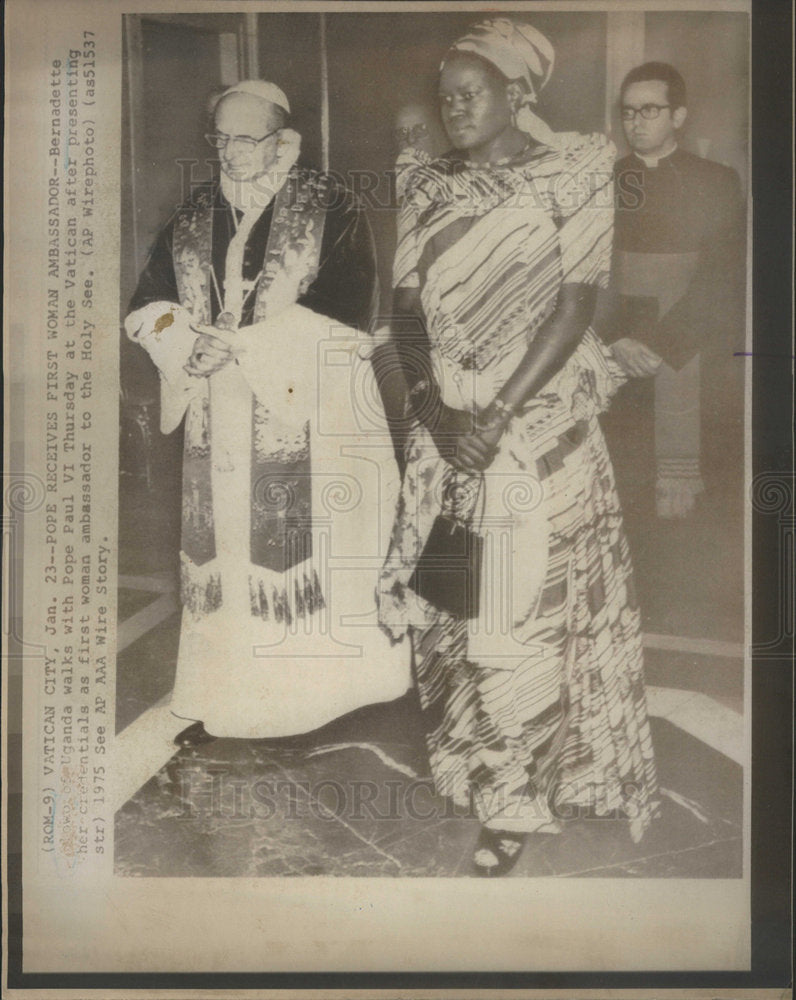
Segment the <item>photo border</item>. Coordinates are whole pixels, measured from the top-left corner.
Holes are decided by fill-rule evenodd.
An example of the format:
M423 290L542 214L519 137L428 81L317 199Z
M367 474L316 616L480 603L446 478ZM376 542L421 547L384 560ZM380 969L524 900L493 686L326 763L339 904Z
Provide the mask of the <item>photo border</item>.
M751 861L752 966L748 972L518 972L228 973L22 973L23 930L21 869L22 777L21 747L15 734L21 729L21 697L8 697L5 736L7 805L4 862L7 890L7 986L15 990L164 990L379 990L497 990L540 989L546 991L596 989L628 990L701 989L755 989L787 989L791 984L791 878L792 710L793 703L792 636L782 635L781 655L755 652L779 634L784 594L774 594L775 581L782 581L783 524L788 516L793 532L792 350L792 166L793 108L787 98L792 77L792 6L785 0L752 0L752 131L753 254L752 489L766 477L790 490L790 511L752 509L752 604L753 626L752 715L752 824ZM23 469L20 386L9 380L14 402L8 412L11 468ZM22 557L10 583L21 599L10 606L21 608ZM8 634L8 654L13 657L21 619ZM21 529L17 536L18 551L22 551Z

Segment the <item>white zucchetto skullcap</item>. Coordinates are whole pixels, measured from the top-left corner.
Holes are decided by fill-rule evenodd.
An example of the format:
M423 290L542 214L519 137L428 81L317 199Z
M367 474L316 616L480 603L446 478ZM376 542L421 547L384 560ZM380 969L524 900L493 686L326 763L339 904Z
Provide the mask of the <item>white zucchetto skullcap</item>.
M288 100L285 94L276 84L262 80L252 79L238 82L223 92L220 99L235 93L242 93L257 97L279 107L289 114L290 108Z

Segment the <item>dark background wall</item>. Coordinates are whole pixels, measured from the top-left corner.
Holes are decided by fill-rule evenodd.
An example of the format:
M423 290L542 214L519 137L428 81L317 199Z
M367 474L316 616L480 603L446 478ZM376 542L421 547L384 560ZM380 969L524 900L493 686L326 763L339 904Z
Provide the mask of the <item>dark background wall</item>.
M121 306L124 313L149 249L159 229L181 200L185 177L209 177L208 161L216 154L203 138L208 129L207 100L222 87L222 45L229 36L237 37L240 15L195 15L144 17L125 17L122 129L123 149L121 182L122 212Z
M682 141L691 151L731 166L738 172L745 189L748 182L749 82L749 19L745 14L720 12L683 12L662 11L647 14L645 18L645 58L673 63L685 77L688 96L688 116Z

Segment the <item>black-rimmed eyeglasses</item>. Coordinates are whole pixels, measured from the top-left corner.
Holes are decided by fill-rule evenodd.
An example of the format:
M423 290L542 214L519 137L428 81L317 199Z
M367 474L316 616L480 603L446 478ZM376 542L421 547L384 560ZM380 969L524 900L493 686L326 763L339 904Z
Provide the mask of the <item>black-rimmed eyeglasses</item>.
M213 133L205 134L206 141L213 147L220 150L225 148L230 144L239 151L251 152L258 145L277 133L281 129L276 129L259 138L243 135L229 135L222 133Z
M621 106L621 117L623 121L630 122L635 120L636 116L640 114L643 119L648 120L656 119L659 115L661 110L672 107L670 104L659 104L647 103L638 108L626 105Z

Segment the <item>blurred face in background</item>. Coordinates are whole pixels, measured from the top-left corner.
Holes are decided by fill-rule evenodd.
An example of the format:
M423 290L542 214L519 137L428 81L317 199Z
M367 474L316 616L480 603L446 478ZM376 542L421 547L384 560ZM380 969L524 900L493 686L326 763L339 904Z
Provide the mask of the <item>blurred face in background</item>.
M394 130L396 146L399 150L409 147L419 149L433 156L441 152L444 145L444 138L441 133L439 122L433 108L420 104L408 104L402 106L396 114Z
M234 93L220 100L215 110L215 132L229 138L226 144L219 148L220 167L231 179L242 181L250 181L266 172L276 161L279 133L283 120L282 112L276 106L253 95L244 93Z
M668 86L664 81L651 80L632 83L625 89L621 99L621 110L632 109L636 112L632 119L626 121L623 115L623 127L627 141L631 148L639 154L652 157L665 155L673 150L676 144L676 133L685 121L686 109L669 107ZM658 106L657 117L645 119L640 112L645 106Z

